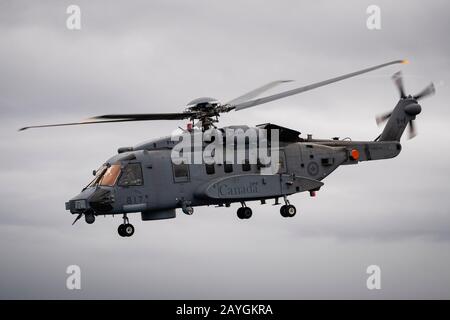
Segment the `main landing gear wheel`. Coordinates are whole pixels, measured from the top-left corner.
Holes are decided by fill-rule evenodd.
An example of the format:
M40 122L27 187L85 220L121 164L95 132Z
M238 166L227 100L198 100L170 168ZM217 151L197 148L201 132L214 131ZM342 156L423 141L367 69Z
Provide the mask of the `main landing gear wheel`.
M296 215L296 209L294 205L289 204L287 205L282 205L280 209L280 212L282 216L287 218L288 217L292 217Z
M239 219L247 219L251 218L252 214L252 212L251 208L247 207L239 207L237 211L237 215Z

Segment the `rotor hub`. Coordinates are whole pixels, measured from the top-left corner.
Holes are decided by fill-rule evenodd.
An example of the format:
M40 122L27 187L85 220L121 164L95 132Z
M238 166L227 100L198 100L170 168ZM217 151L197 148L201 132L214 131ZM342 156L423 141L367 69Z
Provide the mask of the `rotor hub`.
M407 105L405 108L405 112L410 115L413 116L418 115L421 111L422 109L420 105L416 103L414 103Z

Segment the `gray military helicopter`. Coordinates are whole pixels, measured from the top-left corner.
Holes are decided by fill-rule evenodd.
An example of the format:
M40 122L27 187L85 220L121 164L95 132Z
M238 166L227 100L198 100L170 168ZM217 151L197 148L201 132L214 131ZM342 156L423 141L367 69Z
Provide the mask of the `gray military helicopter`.
M240 219L249 219L253 213L247 202L258 201L262 204L272 198L276 205L283 201L280 210L281 216L286 218L295 216L297 210L289 201L287 197L295 193L308 191L312 197L323 185L322 180L334 171L339 165L350 165L365 161L393 158L401 152L400 138L409 123L409 138L416 136L414 120L421 111L419 100L436 92L432 83L417 95L405 95L401 73L397 72L393 77L401 97L393 110L377 118L377 124L388 121L381 134L374 141L352 141L348 139L314 139L309 135L303 139L298 131L269 123L256 126L255 130L278 130L279 170L271 174L260 174L264 166L258 162L195 164L181 163L177 164L172 161L171 154L176 144L170 136L157 139L130 147L119 148L118 153L106 161L99 169L94 171L94 179L76 196L66 203L66 209L77 216L73 224L83 216L88 224L93 224L97 215L123 215L123 222L118 229L119 236L128 237L134 234L134 227L129 222L127 214L140 212L143 221L176 218L176 209L181 208L185 214L191 215L195 206L213 205L229 207L231 203L240 203L237 214ZM260 98L255 97L287 81L272 82L223 104L213 98L200 98L189 103L182 113L125 114L111 114L94 117L82 122L31 126L22 129L118 122L157 120L190 120L183 134L193 135L212 129L222 131L230 127L220 128L215 127L221 113L242 110L303 92L395 64L407 63L407 60L397 60L358 71L320 82ZM232 126L246 130L248 126Z

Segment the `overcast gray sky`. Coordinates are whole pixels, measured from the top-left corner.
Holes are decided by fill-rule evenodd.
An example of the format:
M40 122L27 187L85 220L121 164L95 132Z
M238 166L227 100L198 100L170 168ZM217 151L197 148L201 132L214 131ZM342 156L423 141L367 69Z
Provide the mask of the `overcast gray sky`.
M450 45L448 41L450 3L446 1L134 1L23 1L1 0L0 7L0 149L2 153L0 171L0 298L244 298L248 299L349 298L450 298L450 269L449 130ZM384 62L406 58L412 62L408 65L394 66L310 92L222 117L221 125L271 122L325 138L336 136L373 140L380 132L373 117L394 107L399 97L390 78L398 69L404 71L407 93L415 94L433 80L438 94L422 101L423 111L416 122L420 134L413 140L403 140L403 152L395 159L343 167L329 176L315 199L301 193L290 198L300 212L292 219L281 219L277 206L252 204L254 218L239 221L233 208L197 208L193 217L179 213L175 220L142 222L139 215L129 217L137 231L132 238L119 238L116 229L122 218L99 217L93 226L81 222L71 226L74 217L64 210L64 202L77 194L90 178L91 171L115 153L117 149L169 133L184 122L122 123L16 132L24 125L80 120L97 114L135 112L178 112L189 101L200 96L212 96L224 102L271 80L294 79L292 86L303 85ZM78 264L82 271L82 291L68 291L65 286L67 265ZM66 7L72 3L81 6L82 30L70 32L66 27ZM366 268L373 263L382 269L382 290L366 290ZM381 30L373 31L366 29L366 8L373 3L381 7Z

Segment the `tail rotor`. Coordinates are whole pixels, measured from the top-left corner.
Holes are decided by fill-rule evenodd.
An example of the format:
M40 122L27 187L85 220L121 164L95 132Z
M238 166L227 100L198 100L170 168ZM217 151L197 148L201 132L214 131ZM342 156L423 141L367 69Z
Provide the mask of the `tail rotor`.
M415 116L419 114L422 109L418 102L420 100L435 93L435 88L433 83L430 84L419 93L413 96L411 95L406 95L403 82L403 77L401 72L396 72L392 78L399 92L400 100L397 106L391 111L380 115L376 117L377 125L380 125L391 118L395 113L397 125L408 124L408 138L411 139L417 135L417 130L415 124L414 125ZM392 125L384 131L387 131L384 137L387 141L387 137L396 134L398 139L400 138L396 133L393 125ZM380 138L383 138L383 133Z

